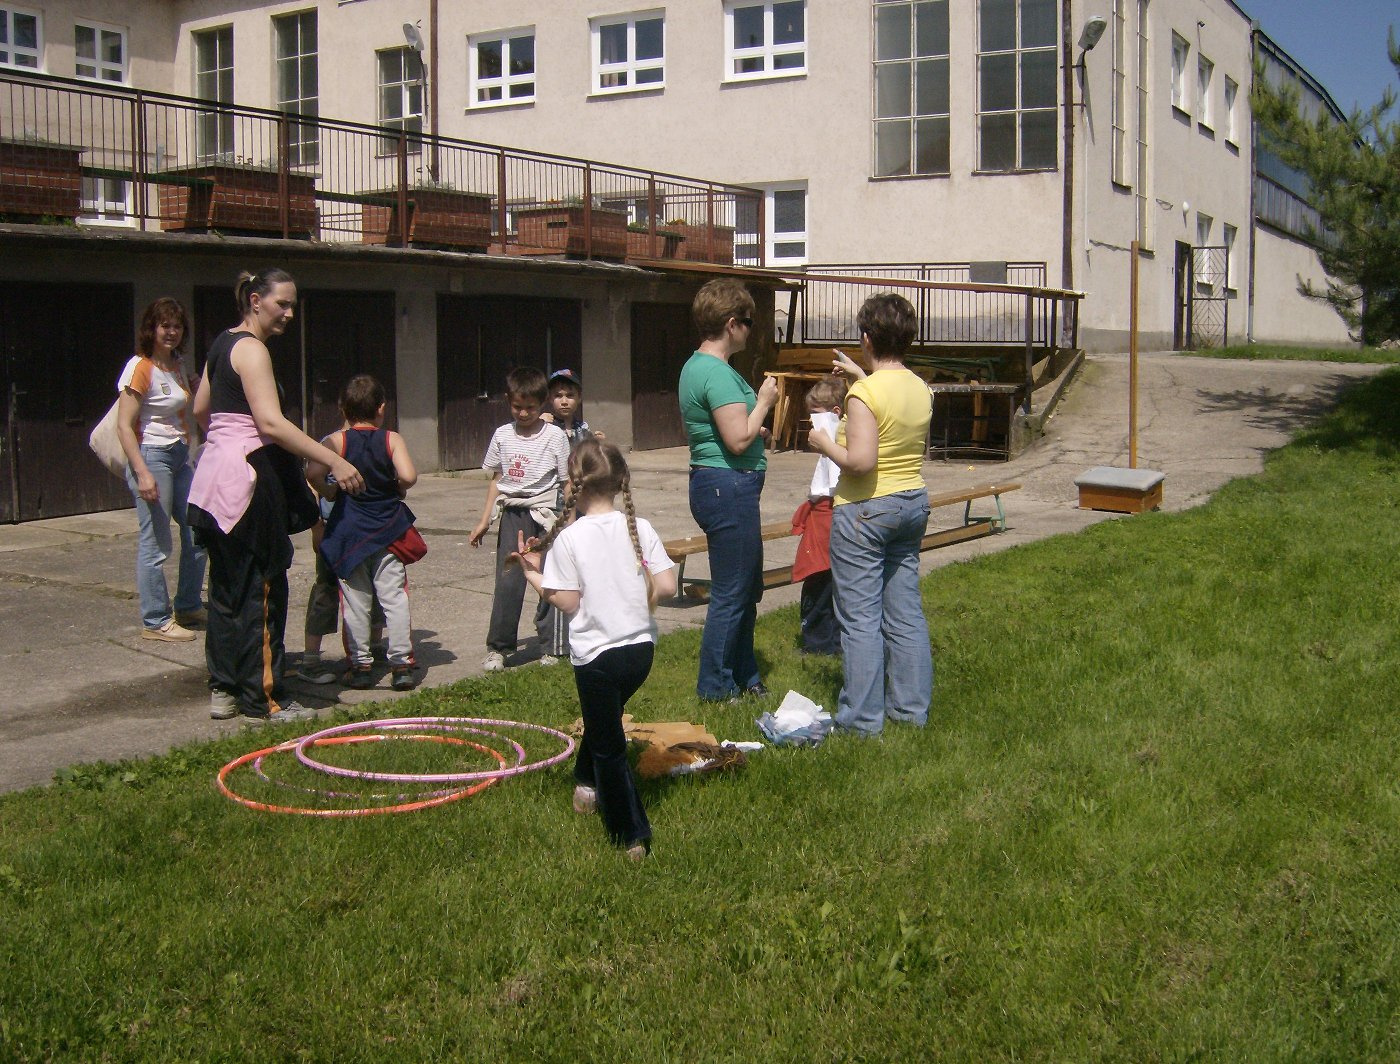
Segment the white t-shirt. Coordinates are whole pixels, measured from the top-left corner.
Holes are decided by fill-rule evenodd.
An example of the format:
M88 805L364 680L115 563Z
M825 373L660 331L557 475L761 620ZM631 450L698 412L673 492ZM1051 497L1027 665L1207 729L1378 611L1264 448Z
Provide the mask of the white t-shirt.
M497 487L500 494L507 497L528 498L553 490L568 477L569 442L562 429L553 424L541 422L537 431L529 436L522 436L512 422L496 428L482 463L482 469L499 472Z
M840 476L840 467L828 457L822 455L818 460L809 489L809 496L813 498L833 496ZM823 429L833 441L837 440L838 428L840 424L840 416L834 412L827 411L810 413L811 429Z
M131 358L124 368L117 384L118 394L127 387L142 395L137 432L138 440L144 445L162 447L191 439L188 410L192 397L182 373L182 365L177 359L175 371L164 371L151 359L136 355Z
M560 533L546 555L543 573L544 588L581 592L579 609L569 620L571 662L583 666L606 649L656 640L657 626L647 606L645 579L639 568L623 511L580 516ZM652 575L674 567L652 525L642 518L635 519L643 556Z

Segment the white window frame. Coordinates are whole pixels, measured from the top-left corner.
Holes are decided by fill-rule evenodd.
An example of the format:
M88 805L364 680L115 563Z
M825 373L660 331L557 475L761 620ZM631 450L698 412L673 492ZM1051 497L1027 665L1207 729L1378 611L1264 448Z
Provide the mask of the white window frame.
M1232 293L1237 292L1236 279L1237 275L1234 250L1238 234L1238 228L1228 223L1223 223L1222 232L1223 243L1226 249L1227 258L1226 271L1226 291Z
M595 18L590 20L591 93L597 95L610 95L660 90L665 88L666 27L664 9L649 10ZM657 21L661 23L662 41L660 58L637 59L636 36L638 23ZM625 26L627 40L626 59L605 64L601 57L601 30L617 26ZM649 81L639 81L638 74L659 70L660 79ZM624 84L605 85L604 81L612 76L624 78Z
M537 65L533 56L530 73L526 74L512 74L513 42L530 38L533 53L538 36L534 25L468 36L468 65L469 89L467 106L469 110L497 108L515 105L531 105L536 102L537 82ZM479 48L491 44L499 44L501 56L501 74L496 76L482 76L479 66ZM482 99L482 93L499 92L499 97ZM513 91L528 85L528 93Z
M725 64L723 82L734 82L805 76L807 72L807 54L810 31L807 0L724 0L724 54ZM803 14L803 29L801 42L778 44L774 43L774 7L787 2L800 2ZM763 43L748 47L735 47L734 42L734 16L736 11L761 8L763 12ZM778 68L776 64L780 57L801 55L801 65ZM761 60L761 70L739 72L736 68L742 62L756 59Z
M1224 113L1224 137L1227 143L1238 147L1237 108L1239 84L1233 79L1225 75L1223 91Z
M128 180L106 177L84 177L81 182L79 222L85 225L112 226L135 226L135 221L131 209L131 186Z
M1201 249L1211 246L1211 233L1214 223L1214 217L1198 210L1196 216L1196 242L1192 257L1194 266L1195 282L1199 288L1209 291L1213 288L1206 266L1206 256L1200 253Z
M1111 181L1120 186L1129 187L1129 181L1127 173L1127 121L1128 123L1126 5L1129 0L1113 0L1111 16L1112 48L1111 141Z
M1213 110L1211 106L1211 94L1214 72L1214 63L1204 55L1198 55L1197 66L1197 79L1198 123L1205 130L1213 132L1214 128Z
M0 7L0 18L3 18L6 42L0 49L0 68L35 71L44 71L44 32L42 13L28 9L8 6ZM35 38L36 44L34 49L15 45L15 17L33 18L35 25ZM24 63L17 61L19 56L31 58L33 63Z
M313 166L319 164L319 129L314 120L319 117L319 41L320 37L319 14L315 8L309 10L273 16L273 94L278 109L294 118L311 119L311 122L295 121L289 123L289 163L294 166ZM289 62L297 64L296 87L299 94L294 98L283 98L280 64ZM297 20L297 50L295 54L283 55L281 51L281 25L289 25L292 18ZM308 95L301 74L301 62L309 58L315 63L316 95ZM307 51L300 20L309 15L312 19L316 36L316 50Z
M424 82L420 79L410 79L408 72L408 62L401 63L402 79L397 81L381 81L381 57L390 53L402 53L405 59L411 55L417 57L421 67L421 55L406 46L389 47L374 52L377 124L386 131L386 136L382 138L378 149L380 155L394 154L397 150L397 133L403 130L416 135L422 133L425 119L425 103ZM383 112L383 90L396 86L400 88L401 114L397 116L386 116ZM414 154L421 152L421 140L409 139L407 152ZM411 106L413 85L419 89L419 105L416 111ZM411 128L410 121L417 118L417 128Z
M763 236L764 261L767 266L789 266L806 264L811 259L808 235L810 227L810 199L808 182L803 181L751 186L762 189L764 197L763 210L766 230ZM808 226L801 231L793 230L776 231L775 195L790 192L802 192L804 200L804 221ZM756 245L760 236L751 229L736 229L734 240L736 249L744 245ZM798 255L777 256L776 251L778 244L799 243L803 244L803 253ZM748 220L741 217L737 220L742 224Z
M129 54L128 35L125 28L91 20L79 20L74 23L74 78L108 84L129 85ZM121 61L115 66L102 58L102 34L114 34L119 38L121 46ZM77 56L77 36L79 30L90 30L94 36L94 57L90 60ZM93 74L84 74L78 68L85 65L93 67ZM116 78L104 76L108 72L115 73Z
M1190 56L1190 42L1179 34L1172 32L1171 104L1174 109L1189 115L1190 109L1189 87L1187 83L1187 68Z

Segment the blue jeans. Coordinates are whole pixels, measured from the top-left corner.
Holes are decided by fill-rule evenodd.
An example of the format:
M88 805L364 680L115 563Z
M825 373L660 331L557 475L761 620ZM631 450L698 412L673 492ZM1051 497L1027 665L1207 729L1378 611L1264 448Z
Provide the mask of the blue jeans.
M174 519L180 528L180 557L174 609L181 612L200 610L206 563L205 552L195 545L186 518L189 492L193 476L187 444L179 442L166 446L141 445L141 455L158 486L157 502L148 503L139 496L135 474L128 468L127 481L134 498L138 517L139 541L136 562L136 579L142 622L146 628L160 628L172 619L172 609L163 567L173 550L170 522Z
M756 607L763 590L763 554L759 500L765 479L765 472L699 467L690 472L689 491L691 514L707 538L711 577L710 598L701 641L697 693L701 699L721 700L761 682L753 647Z
M918 571L920 542L926 528L929 511L927 493L921 489L836 506L833 513L830 553L843 655L844 683L838 701L837 727L874 735L881 731L885 717L922 726L926 723L932 694L933 669L927 622L922 609Z

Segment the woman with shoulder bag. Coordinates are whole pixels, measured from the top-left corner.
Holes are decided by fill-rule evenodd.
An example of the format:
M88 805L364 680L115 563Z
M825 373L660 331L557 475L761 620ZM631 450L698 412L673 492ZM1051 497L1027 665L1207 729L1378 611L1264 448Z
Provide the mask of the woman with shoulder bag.
M126 363L118 382L117 436L127 461L126 479L135 499L139 525L136 577L144 639L181 643L196 639L191 627L203 625L206 615L201 603L206 563L205 553L195 545L187 518L188 495L194 472L189 458L195 441L191 412L192 388L181 357L190 321L182 305L171 298L159 298L145 309L138 329L137 354ZM173 550L170 522L173 517L180 530L180 559L173 611L163 567Z

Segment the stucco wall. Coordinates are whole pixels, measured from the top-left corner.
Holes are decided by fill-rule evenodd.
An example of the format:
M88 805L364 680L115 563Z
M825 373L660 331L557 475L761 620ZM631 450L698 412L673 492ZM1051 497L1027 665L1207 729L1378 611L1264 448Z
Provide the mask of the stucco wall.
M1262 291L1290 291L1296 294L1293 299L1257 300L1254 322L1254 338L1256 342L1316 345L1352 343L1344 323L1328 305L1296 295L1300 279L1325 289L1324 274L1314 249L1261 226L1256 233L1256 287Z

